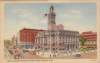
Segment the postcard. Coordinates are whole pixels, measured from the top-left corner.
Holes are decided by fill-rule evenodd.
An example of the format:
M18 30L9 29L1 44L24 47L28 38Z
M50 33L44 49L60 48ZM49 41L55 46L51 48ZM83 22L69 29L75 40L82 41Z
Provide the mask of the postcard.
M68 63L84 63L82 62L91 63L98 63L99 61L99 38L98 36L99 28L98 28L100 23L98 22L100 19L98 18L99 14L99 0L98 2L95 0L89 1L91 0L86 1L74 0L70 1L68 0L64 1L56 0L55 1L49 0L41 0L37 1L32 0L32 1L25 0L19 1L11 0L7 0L5 1L1 1L0 7L1 19L0 17L1 23L1 40L0 46L1 50L0 55L1 53L1 63L6 63L10 62L17 63L36 63Z

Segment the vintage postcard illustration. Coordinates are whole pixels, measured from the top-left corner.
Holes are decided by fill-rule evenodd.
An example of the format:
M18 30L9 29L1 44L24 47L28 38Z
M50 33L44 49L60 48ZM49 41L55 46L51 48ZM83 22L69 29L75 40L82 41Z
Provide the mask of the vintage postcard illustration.
M16 5L10 4L6 4L5 7L5 15L6 19L5 24L5 38L4 42L6 54L6 56L16 59L25 59L23 58L31 59L38 58L36 59L43 58L72 58L96 58L96 51L97 43L96 36L97 38L96 27L96 6L94 3L90 4L91 3L81 4L64 4L48 3L50 4L44 3L34 3L30 4L14 4Z
M5 21L4 22L4 56L6 60L31 60L38 59L36 60L42 59L40 60L49 59L54 59L58 60L61 59L67 59L65 60L72 59L97 59L97 36L96 11L96 3L5 3L4 8Z

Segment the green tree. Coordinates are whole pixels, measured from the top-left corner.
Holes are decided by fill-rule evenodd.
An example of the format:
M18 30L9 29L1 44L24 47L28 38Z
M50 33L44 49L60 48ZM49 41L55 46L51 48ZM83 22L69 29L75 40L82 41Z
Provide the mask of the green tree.
M87 51L89 50L85 47L84 47L86 40L85 38L81 37L80 38L80 44L81 46L80 51L83 51L85 53Z
M4 40L4 47L7 48L12 45L12 44L11 40Z
M82 37L80 37L80 45L83 46L85 45L86 39Z

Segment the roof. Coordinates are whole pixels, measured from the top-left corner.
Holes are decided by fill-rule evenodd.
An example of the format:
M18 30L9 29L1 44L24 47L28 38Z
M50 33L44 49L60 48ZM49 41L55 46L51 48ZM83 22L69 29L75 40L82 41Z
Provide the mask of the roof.
M24 28L19 31L21 31L25 30L36 31L46 31L42 29L34 29Z
M96 41L97 39L97 33L95 32L88 31L90 32L84 32L80 34L80 36L87 40L92 41Z

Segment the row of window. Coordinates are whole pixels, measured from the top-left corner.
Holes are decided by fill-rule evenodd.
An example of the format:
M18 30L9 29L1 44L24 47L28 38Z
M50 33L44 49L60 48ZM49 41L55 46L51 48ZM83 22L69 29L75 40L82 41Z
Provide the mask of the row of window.
M72 42L76 43L74 42L79 42L79 41L78 37L77 39L67 39L69 38L65 39L59 39L51 38L53 39L45 38L38 38L34 41L39 43L52 42L64 42L68 43L66 42L70 43L68 42L74 43Z
M36 47L36 49L39 49L48 50L52 49L50 50L58 50L56 49L62 50L66 50L73 49L77 49L79 47L75 45L67 45L67 47L61 47L57 48L51 47L43 47L39 46L41 47Z
M56 31L45 31L41 32L37 35L42 35L40 36L47 35L53 35L51 34L58 35L64 35L62 36L68 35L79 36L79 33L77 32L73 32L69 31L71 32L67 31L60 31L62 32Z
M96 41L86 41L85 44L96 44Z

